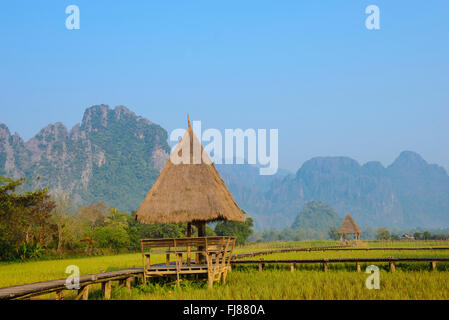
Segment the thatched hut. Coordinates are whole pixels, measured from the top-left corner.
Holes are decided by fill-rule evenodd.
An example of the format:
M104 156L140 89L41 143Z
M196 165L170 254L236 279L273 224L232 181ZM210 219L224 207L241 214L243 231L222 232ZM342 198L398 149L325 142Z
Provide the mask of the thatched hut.
M156 181L138 210L136 217L138 221L149 224L164 223L187 223L187 236L191 236L191 223L198 228L198 236L206 236L206 223L220 220L245 221L244 215L232 196L211 160L193 131L188 118L188 128L176 147Z
M355 239L356 241L360 239L360 234L362 233L359 228L350 214L347 214L339 229L338 233L340 237L341 242L343 240L343 236L347 234L353 234L355 235Z

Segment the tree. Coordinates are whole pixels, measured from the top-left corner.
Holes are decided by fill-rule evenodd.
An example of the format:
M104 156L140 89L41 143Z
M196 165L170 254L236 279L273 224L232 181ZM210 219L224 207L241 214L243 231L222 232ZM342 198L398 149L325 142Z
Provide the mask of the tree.
M428 231L424 231L423 235L423 239L426 240L428 240L432 238L432 236L430 232Z
M332 240L339 240L340 238L340 234L339 236L338 229L335 227L331 227L330 229L329 227L328 233L328 237Z
M327 205L326 203L318 201L310 201L305 204L303 208L299 213L292 225L292 229L312 230L316 232L321 232L325 233L330 229L328 228L336 227L341 224L341 219L334 209Z
M47 189L39 189L32 192L17 192L27 180L23 179L14 180L0 176L0 259L8 260L20 257L27 258L21 251L24 246L39 250L51 236L52 232L52 225L49 220L51 213L55 206L54 202L50 200L50 196ZM34 244L39 242L39 246Z
M222 221L218 222L215 228L215 233L219 236L229 236L236 237L236 243L241 245L245 244L248 238L253 232L252 228L254 224L252 217L246 217L245 222L227 221Z
M113 208L105 218L104 221L104 225L96 227L93 232L94 243L97 247L117 249L127 248L131 245L131 240L128 232L129 230L128 218L130 217L128 213L118 211L117 209Z
M70 200L68 193L60 193L55 196L55 201L56 205L52 213L51 220L57 229L57 252L62 253L63 246L66 241L72 238L72 233L70 229L70 216L73 211L73 206Z
M391 240L400 240L400 236L398 235L391 235Z
M88 206L85 206L80 209L80 216L81 220L88 222L90 228L93 230L97 227L103 225L104 221L110 210L108 206L103 202L93 203Z
M389 231L386 228L380 227L377 229L377 233L376 238L378 240L391 240L391 235Z
M413 235L415 240L423 240L423 233L417 232L416 231Z

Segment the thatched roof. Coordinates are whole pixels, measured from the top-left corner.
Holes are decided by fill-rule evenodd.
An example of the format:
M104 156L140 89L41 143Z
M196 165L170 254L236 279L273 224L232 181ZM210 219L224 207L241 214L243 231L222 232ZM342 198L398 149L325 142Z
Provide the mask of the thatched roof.
M147 224L160 223L171 223L204 222L222 220L245 221L244 215L236 203L217 170L198 139L194 133L188 119L188 128L161 172L157 180L141 205L137 212L137 220ZM183 156L183 150L190 150L190 157L186 151ZM195 155L200 155L200 157L194 156L194 147L196 151ZM183 162L179 163L181 157Z
M360 234L362 233L353 219L350 214L347 214L343 222L342 223L338 233L341 234Z

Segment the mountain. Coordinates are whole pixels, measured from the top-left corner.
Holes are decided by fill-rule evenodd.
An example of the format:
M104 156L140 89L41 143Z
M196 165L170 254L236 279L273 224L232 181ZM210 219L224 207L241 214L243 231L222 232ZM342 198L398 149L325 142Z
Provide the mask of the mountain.
M317 201L310 201L305 204L303 209L299 213L292 225L292 229L296 229L313 230L313 231L326 233L331 227L338 228L341 224L343 219L330 207L325 203Z
M321 201L334 208L341 218L349 212L360 226L417 227L436 228L449 226L449 177L443 167L427 163L419 154L406 150L387 168L375 160L362 165L349 157L318 157L307 160L295 174L281 171L272 176L260 176L258 167L251 165L216 165L219 172L239 206L254 218L256 228L260 230L274 227L280 229L291 225L306 203L310 201ZM26 142L16 133L12 135L6 125L0 123L0 176L40 178L29 187L50 187L54 193L63 190L69 192L78 205L101 201L125 211L136 210L153 184L168 158L169 150L167 131L158 125L137 115L122 105L112 109L105 105L97 105L86 110L81 123L69 130L61 123L52 124L41 130L35 137Z
M5 125L0 125L0 175L8 175L16 178L25 176L33 178L40 177L39 181L33 183L32 187L49 187L56 192L63 190L70 192L76 203L81 204L104 201L111 205L127 211L134 210L143 199L157 177L160 170L168 158L169 150L166 131L158 125L136 115L125 107L121 106L111 109L105 105L97 105L86 110L82 122L69 130L61 123L49 125L26 143L16 134L12 135Z
M268 205L265 216L268 224L282 227L271 216L277 217L282 213L285 219L291 223L302 207L308 201L315 200L324 202L335 208L342 218L347 212L352 215L358 224L363 226L428 227L447 227L449 223L449 177L444 169L437 165L427 163L419 154L409 151L403 151L391 165L385 168L381 163L374 161L361 165L355 160L345 157L317 157L305 162L295 175L288 176L283 179L272 184L271 188L264 194Z

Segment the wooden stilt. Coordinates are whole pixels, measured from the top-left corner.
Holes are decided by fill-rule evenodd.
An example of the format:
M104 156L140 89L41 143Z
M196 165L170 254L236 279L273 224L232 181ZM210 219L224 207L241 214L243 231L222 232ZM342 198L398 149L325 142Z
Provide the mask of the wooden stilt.
M87 286L84 286L78 290L78 293L75 299L76 300L80 300L80 299L84 300L88 300L89 290L90 285L85 285Z
M432 271L436 271L437 269L437 262L436 261L432 261L431 264Z
M356 262L356 268L357 272L361 272L361 266L360 262Z
M169 266L170 264L170 255L168 252L166 255L166 265Z
M263 270L264 264L261 262L259 262L258 265L258 270L261 271ZM263 258L259 260L265 260Z
M186 235L187 237L191 237L192 235L192 224L189 222L187 225L187 230Z
M389 264L390 268L390 272L392 273L395 272L395 262L390 262Z
M188 245L187 250L187 265L190 266L191 264L191 247L192 246ZM187 236L189 239L192 235L192 227L191 223L188 223L187 226Z
M196 225L196 226L198 230L198 237L206 237L206 223L204 222L198 222ZM197 264L204 264L205 262L205 257L203 254L199 253L196 254L196 258L195 260ZM200 250L205 250L205 248L200 246L197 248Z
M63 290L59 290L61 291L57 291L56 294L56 300L62 300L64 299Z
M108 281L104 283L103 291L105 299L110 299L111 297L112 281Z
M323 263L323 268L324 272L327 272L328 270L328 263L326 262Z
M129 294L131 291L131 283L133 279L133 277L128 277L126 280L126 284L125 282L126 288Z
M293 263L291 263L291 272L294 272L295 270L295 264Z

